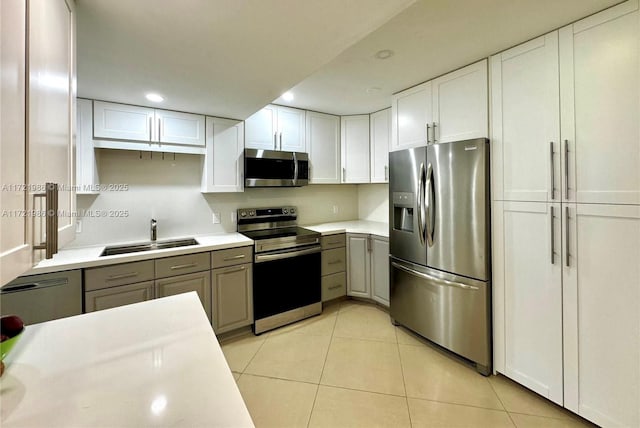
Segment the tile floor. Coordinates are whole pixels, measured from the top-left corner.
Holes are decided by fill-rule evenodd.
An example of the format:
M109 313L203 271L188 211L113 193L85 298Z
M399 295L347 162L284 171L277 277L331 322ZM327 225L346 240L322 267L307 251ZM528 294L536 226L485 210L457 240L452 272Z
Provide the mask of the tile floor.
M429 344L403 328L391 325L387 312L375 305L351 300L347 300L326 307L321 315L257 336L250 334L222 341L222 347L256 427L489 427L578 427L590 424L502 376L482 377L472 368Z

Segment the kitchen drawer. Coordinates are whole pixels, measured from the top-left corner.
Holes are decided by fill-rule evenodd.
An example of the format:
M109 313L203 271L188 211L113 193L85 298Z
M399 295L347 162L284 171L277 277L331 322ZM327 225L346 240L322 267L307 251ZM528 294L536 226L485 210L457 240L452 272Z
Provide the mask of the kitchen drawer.
M253 246L244 246L242 247L213 251L211 254L211 265L212 269L241 264L253 262L252 255Z
M129 304L137 303L149 300L153 298L153 281L143 282L87 292L85 294L85 312L90 312L118 307Z
M204 252L202 253L189 254L180 256L170 257L155 260L155 279L163 278L207 270L211 269L210 262L210 252Z
M346 267L346 247L341 247L343 248L338 248L322 251L321 264L321 273L323 276L340 272L345 271Z
M337 298L346 295L346 272L340 272L331 275L323 276L321 280L322 296L322 300L323 302Z
M336 234L324 236L321 237L321 245L323 250L326 250L341 247L346 247L346 235L343 233L339 234Z
M89 291L128 284L137 283L154 279L154 260L146 260L144 261L119 264L102 267L85 269L84 276L85 291Z

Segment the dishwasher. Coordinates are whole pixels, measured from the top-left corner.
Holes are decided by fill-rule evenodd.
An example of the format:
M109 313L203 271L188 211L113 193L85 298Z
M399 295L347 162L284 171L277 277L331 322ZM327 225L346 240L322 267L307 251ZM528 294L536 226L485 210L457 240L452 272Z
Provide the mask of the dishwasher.
M0 315L18 315L26 325L82 314L82 279L81 270L67 271L19 277L0 289Z

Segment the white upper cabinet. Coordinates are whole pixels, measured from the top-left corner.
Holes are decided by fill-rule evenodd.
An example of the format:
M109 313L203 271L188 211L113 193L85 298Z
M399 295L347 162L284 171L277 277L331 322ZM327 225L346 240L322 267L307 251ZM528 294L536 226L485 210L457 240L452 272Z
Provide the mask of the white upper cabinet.
M510 202L504 202L502 210L494 212L494 247L503 256L494 263L494 311L496 318L502 321L494 336L495 352L495 369L559 405L563 405L563 353L562 330L562 299L561 220L560 203L553 204L529 202Z
M244 122L235 120L206 117L206 151L203 161L202 185L201 189L202 193L224 192L243 192L243 179L244 159L243 155L244 145Z
M245 120L245 148L272 150L306 152L305 117L305 111L291 108L273 105L268 105Z
M622 204L640 204L640 112L639 103L640 81L638 77L640 72L638 17L638 1L632 0L592 16L560 30L560 72L563 162L566 167L564 174L568 179L568 188L563 189L563 200L589 203Z
M488 138L488 93L487 60L483 60L438 78L432 81L433 105L433 123L431 127L431 143L448 142L476 138Z
M341 151L342 183L368 183L370 180L370 162L369 151L370 147L369 134L370 130L369 121L369 115L341 116Z
M155 139L157 128L154 127L154 109L144 107L111 103L99 101L94 101L93 109L94 125L94 138L100 138L150 142Z
M562 214L567 232L568 248L563 242L564 374L564 393L565 407L601 426L640 427L640 206L593 204L566 204Z
M332 184L341 182L341 177L340 170L341 166L340 157L340 117L332 115L308 111L306 115L306 138L309 151L310 173L310 184Z
M92 125L92 100L77 98L77 105L76 154L76 194L98 194L100 190L97 163L97 154L93 144Z
M388 155L390 147L391 135L391 109L387 109L376 112L370 115L370 155L371 183L384 183L388 182L389 176L389 170Z
M476 63L394 95L392 99L392 132L391 151L441 142L446 142L474 138L488 138L488 95L487 60Z
M392 128L391 151L425 145L427 144L428 134L427 126L430 127L433 121L432 106L432 86L430 81L396 94L392 98Z
M204 153L205 139L205 116L143 107L98 101L93 101L93 134L95 147L105 148L159 151L200 154ZM148 143L140 146L139 142Z
M205 147L205 117L200 115L162 110L155 110L155 116L158 128L158 136L157 141L160 143L165 143Z
M556 31L491 57L492 95L492 166L493 184L492 195L494 200L531 201L559 201L561 186L560 161L560 111L558 52L558 35Z
M28 205L28 192L21 185L29 183L25 181L27 172L26 166L27 152L25 127L26 121L26 85L25 81L26 59L26 2L19 0L5 0L0 3L0 57L2 68L0 75L0 154L0 183L6 187L0 190L0 207L7 212L21 213ZM0 217L0 285L4 285L32 267L31 220L23 215Z
M268 105L245 120L245 147L248 148L270 150L277 150L277 107L274 105Z

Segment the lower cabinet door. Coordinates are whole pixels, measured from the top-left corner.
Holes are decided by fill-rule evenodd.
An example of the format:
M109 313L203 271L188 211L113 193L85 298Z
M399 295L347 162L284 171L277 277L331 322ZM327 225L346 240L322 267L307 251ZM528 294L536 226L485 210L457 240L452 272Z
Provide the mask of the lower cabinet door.
M347 271L347 295L351 296L367 298L371 298L370 281L370 266L369 245L370 247L369 235L365 234L347 234L347 260L348 264Z
M102 289L93 291L85 292L85 302L84 306L85 312L91 312L145 301L153 298L153 281L137 283Z
M216 334L222 333L252 324L253 322L253 297L252 274L252 264L245 264L222 268L212 270L213 308L213 327Z
M210 271L200 272L161 279L155 281L155 297L159 298L184 293L193 291L197 292L207 316L211 319L211 275Z
M388 307L389 305L389 244L387 238L372 236L371 239L372 243L371 264L371 286L372 298L377 302Z

